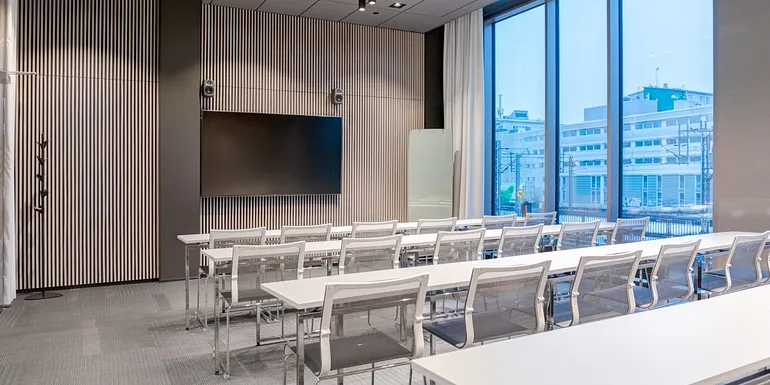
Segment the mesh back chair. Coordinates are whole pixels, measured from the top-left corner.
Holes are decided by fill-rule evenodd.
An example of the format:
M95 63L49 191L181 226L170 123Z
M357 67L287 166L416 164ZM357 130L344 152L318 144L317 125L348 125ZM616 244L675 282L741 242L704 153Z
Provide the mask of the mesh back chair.
M326 287L321 318L320 341L304 345L304 364L316 377L318 381L369 372L374 382L374 370L409 364L411 360L421 356L424 348L422 330L423 310L428 280L427 274L397 279L356 283L329 283ZM395 309L399 309L399 325L394 327L392 314ZM294 345L290 350L295 356L297 351ZM284 366L284 385L287 370ZM409 381L411 384L411 369Z
M327 224L304 226L281 226L280 243L291 243L300 241L311 242L316 242L329 241L331 237L332 224L328 223ZM323 258L327 257L326 253L322 255L317 254L311 255L305 254L305 268L319 268L325 265ZM306 271L306 277L309 277L310 271Z
M208 249L233 247L235 245L261 245L266 243L266 227L259 228L224 230L214 229L210 230ZM209 288L209 278L215 276L215 266L211 265L199 265L199 276L204 278L204 310L204 331L207 326L208 312L208 300L210 295ZM200 313L201 279L197 279L197 307L196 314ZM221 266L216 273L224 275L230 274L231 270L230 265L226 266Z
M349 238L342 239L339 266L339 274L348 274L362 272L392 269L398 268L401 249L402 234L383 237L359 239Z
M328 223L326 224L307 226L281 226L280 243L291 243L300 241L313 242L330 241L332 224Z
M693 297L695 290L693 278L693 266L701 241L697 240L693 242L677 244L668 244L662 246L651 273L650 289L646 289L639 286L634 287L637 306L644 309L656 307L660 303L668 304L673 300L688 300Z
M562 223L556 246L556 250L566 250L596 246L596 239L598 232L600 221L595 221L591 222Z
M556 220L557 212L549 212L545 213L527 213L524 221L523 226L529 226L541 224L546 225L554 225Z
M536 253L539 251L541 237L543 227L542 223L537 225L521 227L507 227L503 229L497 252L497 258L515 256Z
M229 290L220 291L219 303L225 313L226 321L226 339L227 343L225 369L225 376L229 378L230 370L230 320L231 312L242 310L254 311L256 315L256 343L260 346L261 338L261 323L262 309L266 307L275 307L280 309L280 303L268 293L261 289L261 284L266 283L299 279L303 278L305 242L301 241L296 243L251 246L237 245L233 247L231 286ZM219 338L219 317L216 317L215 356L217 358ZM283 323L280 337L284 336Z
M635 276L642 252L639 250L630 252L598 257L581 257L578 267L570 288L570 297L569 310L565 311L563 303L554 303L554 320L557 326L572 326L587 322L633 313L636 307L633 288ZM621 292L620 300L616 300L616 296L612 294L612 299L608 299L608 293L615 294L616 290Z
M441 231L456 231L456 226L457 218L453 218L439 219L422 219L418 220L416 232L418 234L433 234L437 233Z
M512 227L516 225L517 215L513 214L514 215L500 216L483 216L482 221L481 227L488 229L501 229L505 227Z
M611 240L611 244L619 244L643 241L650 218L650 217L625 219L618 218L616 221Z
M632 287L635 304L639 309L648 309L656 307L660 304L667 305L674 301L691 300L695 291L693 277L693 264L699 248L700 240L693 242L663 245L651 270L650 279L647 283L647 287L642 286L643 281ZM627 289L619 286L609 290L605 290L592 294L604 299L611 300L621 303L627 302Z
M729 291L751 287L766 283L768 279L767 266L762 263L762 256L770 231L756 235L736 236L725 263L725 268L704 272L701 278L701 289L710 294L722 294Z
M516 225L517 215L513 214L514 215L500 216L483 216L482 220L481 227L488 230L493 229L502 229L506 227L512 227ZM499 245L499 240L486 240L484 243L484 251L493 257Z
M478 343L525 334L531 334L543 331L545 327L544 291L550 268L550 260L538 264L501 267L478 267L473 269L462 317L451 318L428 323L423 327L431 336L431 355L434 351L433 335L458 348L466 348Z
M433 265L440 264L477 260L481 259L485 229L481 228L476 230L462 231L442 231L438 233L433 255L432 261Z
M351 236L353 238L373 238L396 235L398 220L390 220L392 221L374 222L353 222Z

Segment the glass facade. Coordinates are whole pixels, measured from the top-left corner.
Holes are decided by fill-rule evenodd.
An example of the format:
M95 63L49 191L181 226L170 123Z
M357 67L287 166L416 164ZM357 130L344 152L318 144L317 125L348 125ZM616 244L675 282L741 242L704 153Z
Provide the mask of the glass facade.
M542 211L544 205L545 101L545 7L541 5L494 24L495 42L494 81L497 97L494 103L494 185L494 213L499 214L520 214L521 203L530 202L532 212Z
M611 220L614 211L621 217L650 216L649 237L663 237L712 232L713 120L713 0L549 0L548 4L512 11L513 16L492 21L492 28L485 29L494 41L494 71L486 71L493 79L495 100L488 106L488 113L494 114L493 188L494 214L517 212L523 200L531 202L533 211L558 210L560 221ZM608 22L618 17L622 39L622 68L608 69ZM546 95L557 97L557 114L545 112ZM618 111L607 111L609 90L623 98L612 104ZM620 168L620 180L611 181L607 178L609 167ZM556 49L546 49L547 31L555 33ZM614 162L608 155L608 144L620 148L620 155ZM556 6L558 17L548 18L548 6ZM622 74L608 86L608 72ZM620 135L609 135L607 126L617 126ZM615 125L607 125L608 115L619 120ZM550 70L557 74L555 80L546 82ZM623 9L616 15L607 15L608 9ZM546 168L548 154L556 155ZM608 1L621 7L608 7ZM546 137L557 139L546 144ZM547 118L559 124L549 124Z
M712 204L713 82L713 5L711 0L623 0L623 99L622 195L621 217L649 216L651 220L648 230L649 236L662 237L712 232ZM673 33L666 26L679 25L683 27L682 31Z
M559 4L559 108L558 209L560 221L567 222L606 219L607 201L607 47L607 0L562 0Z

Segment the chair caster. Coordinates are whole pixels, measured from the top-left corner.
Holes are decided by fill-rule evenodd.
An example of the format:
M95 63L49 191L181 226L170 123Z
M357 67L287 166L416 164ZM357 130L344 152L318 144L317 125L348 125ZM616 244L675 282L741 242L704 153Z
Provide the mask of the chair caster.
M220 370L215 370L215 375L219 375L221 373Z
M185 330L188 331L189 331L189 327L186 327Z
M231 379L231 376L229 374L225 374L224 373L223 378L227 380Z

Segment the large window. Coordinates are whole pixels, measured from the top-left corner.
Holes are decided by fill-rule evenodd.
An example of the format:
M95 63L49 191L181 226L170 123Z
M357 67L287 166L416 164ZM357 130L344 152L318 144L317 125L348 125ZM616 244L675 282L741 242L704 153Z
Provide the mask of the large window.
M494 213L499 214L519 213L521 205L525 202L532 203L531 211L542 211L544 203L545 104L545 23L544 6L538 6L494 24L494 82L495 88L494 113Z
M606 0L560 0L559 5L559 133L558 176L559 180L558 205L560 222L606 219L607 199L607 32L606 24L607 6Z
M489 153L493 154L491 178L495 214L519 213L523 202L531 202L533 211L558 210L560 222L616 219L649 216L651 220L647 235L653 238L712 232L713 122L713 0L535 0L521 8L490 15L485 30L487 77L487 111L493 137Z
M656 237L676 236L708 232L712 231L712 215L713 69L713 0L623 0L623 118L622 217L651 216L648 235Z

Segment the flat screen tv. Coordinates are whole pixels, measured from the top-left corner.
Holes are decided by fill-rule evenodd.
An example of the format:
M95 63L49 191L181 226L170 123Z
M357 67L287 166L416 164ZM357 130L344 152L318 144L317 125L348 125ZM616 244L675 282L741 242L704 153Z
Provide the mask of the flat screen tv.
M201 125L201 196L248 196L271 195L327 194L340 194L341 184L342 121L340 117L303 116L223 112L204 112Z

